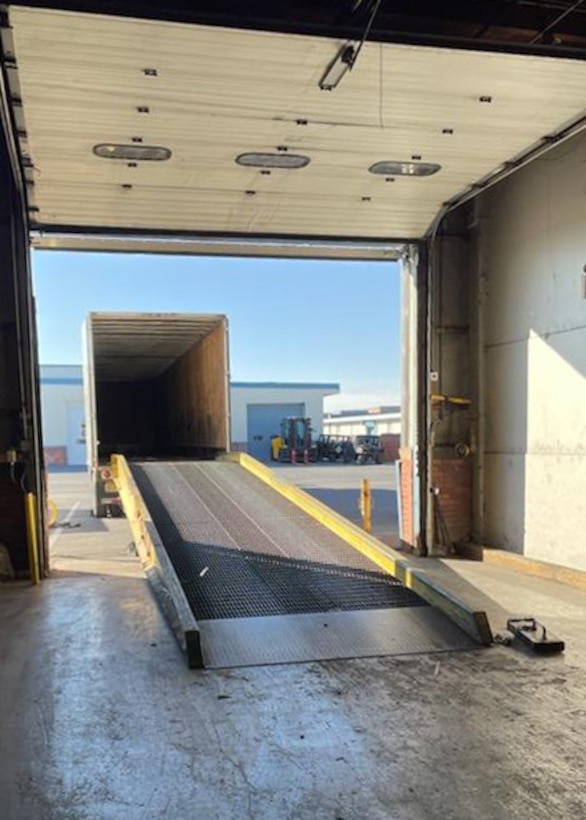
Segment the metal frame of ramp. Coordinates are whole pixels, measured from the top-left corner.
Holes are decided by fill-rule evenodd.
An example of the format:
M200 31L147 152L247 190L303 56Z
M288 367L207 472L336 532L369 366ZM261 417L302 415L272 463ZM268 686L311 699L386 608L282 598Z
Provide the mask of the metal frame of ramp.
M114 473L141 560L190 666L227 667L470 649L474 643L461 630L387 572L382 572L369 557L236 463L171 461L151 461L128 464L121 455L113 459ZM168 605L176 595L179 603Z
M117 486L121 501L132 532L134 543L148 580L156 596L173 631L190 668L199 668L204 666L199 627L187 600L159 535L132 475L125 457L121 455L113 455L111 460L114 479Z
M236 462L272 488L366 556L373 562L429 603L441 611L479 644L487 646L493 644L493 637L486 611L472 608L428 576L425 571L412 566L408 559L366 532L300 488L276 476L274 472L247 454L234 452L223 455L222 460Z
M428 606L415 608L377 609L205 621L200 624L205 668L223 668L330 660L337 660L470 650L476 646L470 638L440 613Z

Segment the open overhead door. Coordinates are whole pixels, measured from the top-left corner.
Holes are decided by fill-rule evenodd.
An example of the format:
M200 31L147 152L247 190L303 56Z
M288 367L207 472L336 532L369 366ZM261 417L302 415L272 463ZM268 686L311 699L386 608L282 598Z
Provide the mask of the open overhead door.
M585 107L586 63L574 60L366 42L355 65L331 91L319 85L344 41L333 39L26 8L9 7L11 29L4 31L4 49L13 59L9 66L21 149L27 173L31 224L41 232L38 245L60 246L53 233L171 232L181 236L290 237L398 242L423 237L444 203L580 117ZM378 167L382 161L403 164Z

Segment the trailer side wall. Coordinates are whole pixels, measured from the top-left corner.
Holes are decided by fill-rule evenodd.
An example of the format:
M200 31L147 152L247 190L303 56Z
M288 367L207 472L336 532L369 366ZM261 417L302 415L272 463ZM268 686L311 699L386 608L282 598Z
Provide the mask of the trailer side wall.
M119 453L129 457L173 458L182 456L199 459L212 458L229 449L229 386L227 321L225 317L188 314L91 314L86 325L86 414L91 430L88 452L94 489L94 512L99 516L115 513L115 489L112 485L108 462L112 454Z
M227 355L227 336L224 324L217 327L179 359L171 367L161 378L161 389L158 395L162 401L159 416L164 425L162 432L165 442L176 452L199 450L201 455L228 450L227 404L228 400Z

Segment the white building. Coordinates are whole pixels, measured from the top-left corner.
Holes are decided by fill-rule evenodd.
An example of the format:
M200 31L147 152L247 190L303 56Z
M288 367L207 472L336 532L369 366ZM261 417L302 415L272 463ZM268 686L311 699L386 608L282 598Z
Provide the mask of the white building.
M245 451L262 460L269 460L271 436L279 433L281 419L287 416L310 417L316 435L322 432L324 396L338 394L339 384L252 382L232 382L231 387L231 430L232 448ZM41 396L43 440L47 465L83 466L86 462L82 367L78 365L42 365L41 370Z
M86 459L82 367L77 365L51 365L41 367L41 404L43 441L45 453L45 463L49 466L63 465L78 466L85 465Z
M366 434L371 435L393 434L399 435L401 431L401 408L397 406L385 406L359 410L348 410L325 414L323 422L323 432L334 435L353 436Z
M271 436L279 433L281 420L287 416L311 417L314 435L321 434L324 414L323 407L324 396L337 394L340 388L338 384L326 383L314 383L232 382L231 387L231 436L233 449L245 450L260 460L269 460L270 454Z

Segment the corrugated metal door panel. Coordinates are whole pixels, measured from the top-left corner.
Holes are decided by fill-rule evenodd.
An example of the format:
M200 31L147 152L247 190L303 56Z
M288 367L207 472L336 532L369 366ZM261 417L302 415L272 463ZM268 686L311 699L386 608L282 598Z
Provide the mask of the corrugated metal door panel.
M281 403L279 404L248 404L247 409L247 445L249 454L261 461L269 461L271 454L271 436L279 434L281 421L285 416L305 416L305 403Z

